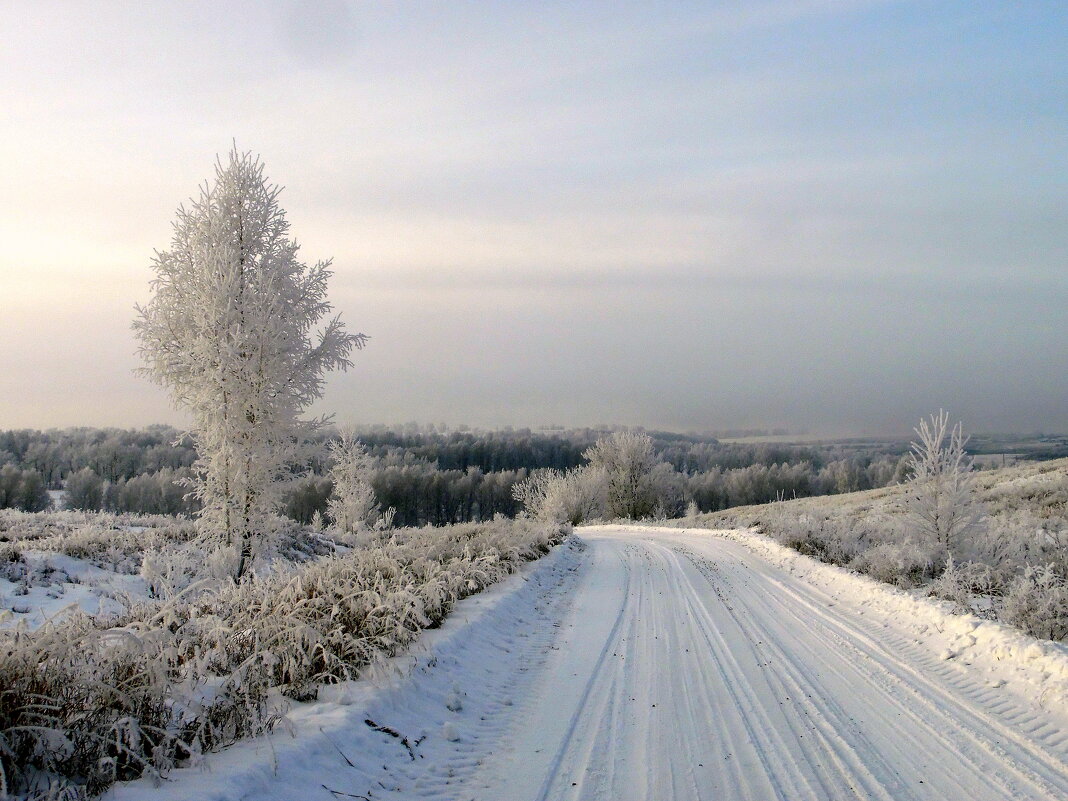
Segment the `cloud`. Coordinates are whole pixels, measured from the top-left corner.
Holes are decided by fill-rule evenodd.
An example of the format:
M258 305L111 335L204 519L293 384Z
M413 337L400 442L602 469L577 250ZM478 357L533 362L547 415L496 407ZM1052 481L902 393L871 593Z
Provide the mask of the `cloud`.
M45 2L6 12L0 95L0 193L9 200L0 216L0 340L19 355L5 374L0 419L17 426L85 422L132 423L173 416L161 394L134 377L128 318L147 294L152 250L168 246L170 219L232 140L262 153L308 261L335 256L333 298L354 326L376 336L354 373L333 379L324 410L364 420L443 419L475 423L617 422L703 428L748 424L877 429L945 405L983 425L1007 427L1064 424L1064 379L1048 365L1066 362L1061 310L1066 298L1063 145L1068 128L1056 30L1063 14L1035 7L991 8L818 1L644 4L362 4L322 1L85 7ZM115 353L112 373L90 373Z

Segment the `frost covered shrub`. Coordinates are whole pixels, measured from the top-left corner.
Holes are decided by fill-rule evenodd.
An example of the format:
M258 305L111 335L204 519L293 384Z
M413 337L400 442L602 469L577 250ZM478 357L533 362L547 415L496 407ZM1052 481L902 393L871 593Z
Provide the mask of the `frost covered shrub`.
M0 577L16 584L24 579L26 571L26 564L20 547L14 543L2 542L0 546Z
M865 550L855 557L849 566L880 581L903 587L915 586L933 575L936 562L932 550L911 539L901 541L881 543Z
M1004 583L998 572L989 565L979 562L956 563L950 556L943 572L929 587L929 593L934 596L951 601L959 612L973 613L989 619L997 618L998 606L995 600L1004 593ZM983 599L986 603L979 603L979 599Z
M930 420L922 420L915 430L919 437L919 442L913 442L908 466L911 473L904 498L905 508L910 523L922 537L933 539L948 551L958 546L976 527L981 511L976 495L975 475L972 471L972 461L965 449L968 440L963 434L961 422L951 429L948 425L949 417L943 410L937 415L931 415Z
M1005 621L1020 628L1034 636L1054 640L1064 640L1068 635L1068 582L1063 574L1058 574L1050 564L1041 568L1029 567L1013 581L1006 594L1002 614Z
M0 509L14 508L30 512L40 511L48 508L51 503L44 480L36 470L21 470L10 464L5 464L0 469Z
M95 511L102 509L105 488L103 479L90 468L85 467L69 476L66 481L65 507L72 510Z
M136 546L132 541L124 542L123 532L91 524L79 527L68 533L40 539L33 542L33 549L61 553L74 558L89 560L102 557L112 552L142 547L141 542L148 538L138 537Z
M146 773L158 775L179 764L190 764L203 752L270 728L282 712L277 695L298 699L314 698L317 683L355 678L365 666L408 645L421 629L438 624L456 601L482 589L546 552L565 535L559 526L502 519L489 523L375 533L380 539L340 554L246 577L244 581L199 579L189 570L176 579L180 564L193 559L193 550L180 553L168 566L145 559L144 571L154 570L164 601L142 602L114 621L95 620L81 612L38 629L0 629L0 796L25 794L37 775L96 793L114 781ZM169 596L161 584L166 580L173 582ZM212 557L200 557L209 572Z
M832 564L845 565L861 571L868 563L861 558L869 549L898 542L905 537L897 522L877 515L858 517L833 515L791 514L780 504L772 504L772 514L761 517L758 522L766 534L782 544L802 553ZM889 551L885 550L880 562L888 558Z
M796 519L785 518L776 514L762 524L763 532L783 545L806 555L825 561L830 561L826 556L827 539L823 534L823 527L828 524L826 520L817 521L807 516L802 516Z
M329 478L312 474L294 481L285 496L284 515L303 524L311 524L317 514L321 523L315 530L322 530L323 519L327 512L327 504L334 487Z
M904 588L930 581L928 592L954 603L958 609L1014 625L1038 637L1065 639L1068 604L1064 581L1068 578L1068 459L971 474L975 492L986 513L980 524L950 530L950 550L933 530L926 538L916 537L917 528L906 498L912 486L889 487L857 494L785 501L704 515L699 522L708 527L758 527L775 541L821 560L842 565ZM972 515L978 508L969 502L965 506Z
M1025 510L1040 515L1063 515L1068 505L1068 471L1060 461L1052 463L1041 463L1037 465L1029 465L1016 470L1016 475L1007 480L997 480L998 474L979 474L978 480L985 480L980 492L980 498L992 514Z
M686 509L688 496L688 484L686 476L675 470L673 466L665 462L660 462L650 471L649 480L657 500L654 509L654 515L657 519L676 518L684 514Z
M165 528L113 527L106 525L109 516L99 515L101 523L91 522L73 526L45 536L20 540L26 547L41 551L57 553L88 561L116 572L135 574L140 570L145 555L156 551L172 549L192 538L195 533L192 523L170 521L171 525Z
M912 586L931 576L938 561L939 549L922 543L905 535L897 521L877 515L853 516L790 514L782 503L771 504L771 513L761 518L760 523L764 533L787 547L822 561L847 567L872 576L878 580L904 587Z
M48 541L53 544L60 542L58 538L88 526L112 530L115 537L120 539L132 549L141 547L140 537L158 535L162 538L177 541L187 541L192 536L193 524L185 519L162 515L115 514L67 510L63 511L31 513L14 510L0 510L0 539L24 541L35 540L35 546L49 538L57 538Z
M1064 516L1040 515L1028 509L1020 509L1013 512L1000 515L991 519L985 531L973 538L969 550L971 558L999 568L1007 580L1009 576L1021 573L1028 565L1051 564L1064 575L1068 575L1068 520Z
M22 561L22 553L20 548L15 543L7 542L0 542L0 565Z
M531 517L544 522L578 525L601 517L606 513L608 485L604 470L590 464L567 471L549 469L536 471L523 481L513 486L513 495Z
M177 470L163 468L154 473L144 473L128 478L121 478L107 485L104 494L104 508L115 513L155 514L175 515L192 514L199 510L198 502L188 493L188 486L191 475L187 469Z
M907 535L900 520L874 513L861 516L792 514L781 508L783 504L773 504L777 509L759 520L764 533L787 547L822 561L846 567L871 576L875 579L903 587L914 586L933 576L946 557L939 546Z

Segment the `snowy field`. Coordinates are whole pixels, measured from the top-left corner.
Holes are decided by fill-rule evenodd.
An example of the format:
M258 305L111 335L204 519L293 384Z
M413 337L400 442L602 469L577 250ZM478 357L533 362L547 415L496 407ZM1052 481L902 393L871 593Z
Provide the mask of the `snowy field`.
M496 587L460 603L441 629L425 633L408 657L394 659L378 677L337 685L311 703L297 704L271 734L202 758L196 766L173 771L160 785L145 779L112 788L111 801L223 799L621 799L984 799L1068 799L1068 648L1034 640L999 623L950 614L942 603L915 597L830 565L824 565L748 533L604 525L580 529L575 538Z
M149 584L142 575L145 554L179 547L193 537L192 523L165 516L140 516L71 511L33 513L0 509L0 628L25 625L35 630L47 620L57 620L76 610L95 616L116 616L130 603L150 596Z

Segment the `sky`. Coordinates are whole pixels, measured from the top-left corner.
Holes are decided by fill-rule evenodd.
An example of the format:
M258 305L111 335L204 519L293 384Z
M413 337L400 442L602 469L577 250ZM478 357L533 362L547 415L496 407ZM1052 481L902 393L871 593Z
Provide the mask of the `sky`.
M442 422L486 427L613 424L695 431L766 427L835 435L909 433L920 417L943 407L969 431L1068 432L1068 5L1057 1L705 0L701 2L301 2L81 3L1 0L0 21L0 429L185 423L163 390L135 373L134 306L151 298L152 254L169 246L176 210L212 175L215 156L236 146L260 154L307 262L333 257L330 298L351 329L373 337L348 373L333 375L313 413L334 413L339 423Z

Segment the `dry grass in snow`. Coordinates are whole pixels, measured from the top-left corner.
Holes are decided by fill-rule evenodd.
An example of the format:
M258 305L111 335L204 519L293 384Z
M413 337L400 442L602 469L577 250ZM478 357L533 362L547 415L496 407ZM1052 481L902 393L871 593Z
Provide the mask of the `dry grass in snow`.
M130 600L121 614L100 618L75 609L34 629L25 622L0 630L0 796L76 798L97 793L116 780L142 775L161 775L176 765L195 763L202 753L271 727L291 699L312 699L321 683L351 679L366 666L405 647L423 629L438 624L457 600L487 587L548 550L564 536L559 528L523 521L500 520L492 523L403 530L351 539L336 554L301 562L276 562L275 569L237 584L228 580L189 580L165 554L194 554L176 542L139 565L142 573L155 571L158 598ZM31 542L39 548L49 536L13 538L18 549ZM72 538L92 544L98 538L74 529ZM151 540L158 532L126 530L130 542L147 533Z

